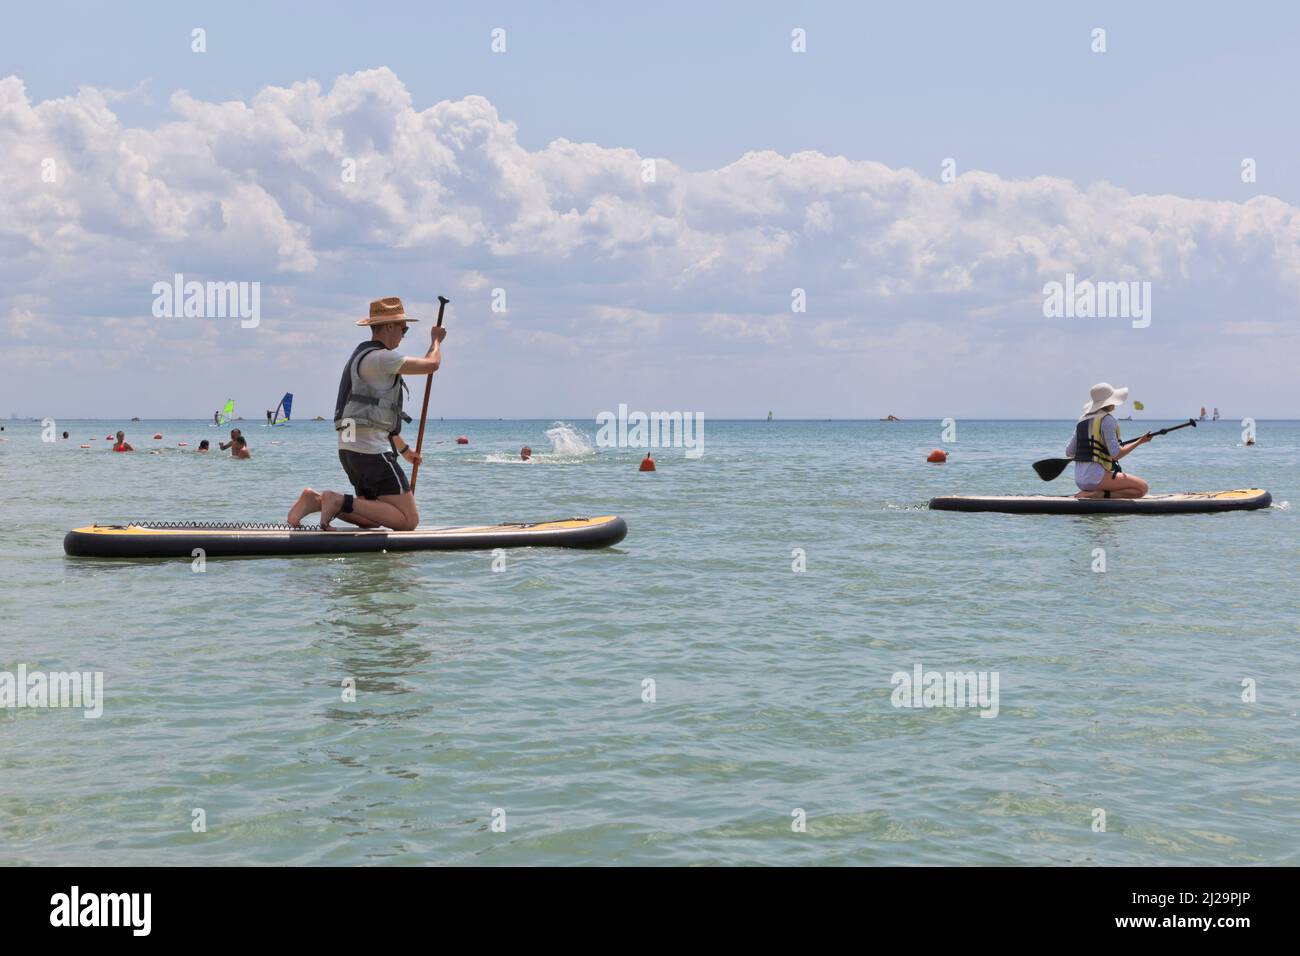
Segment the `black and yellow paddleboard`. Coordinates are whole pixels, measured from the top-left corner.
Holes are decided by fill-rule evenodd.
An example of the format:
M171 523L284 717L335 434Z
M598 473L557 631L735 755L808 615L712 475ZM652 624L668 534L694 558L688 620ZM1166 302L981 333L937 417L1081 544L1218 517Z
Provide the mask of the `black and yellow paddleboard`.
M934 510L1028 514L1161 514L1206 513L1267 508L1272 501L1271 494L1264 489L1241 489L1228 491L1149 495L1139 499L1082 499L1071 496L1022 495L1000 496L945 496L931 499L929 507Z
M72 556L122 558L191 557L197 548L209 557L299 555L389 551L446 551L549 546L575 548L600 548L621 542L628 530L625 521L616 515L525 524L504 524L488 526L418 528L412 531L368 530L341 527L330 531L310 527L298 529L278 524L144 522L137 524L82 527L68 532L64 540L65 553Z

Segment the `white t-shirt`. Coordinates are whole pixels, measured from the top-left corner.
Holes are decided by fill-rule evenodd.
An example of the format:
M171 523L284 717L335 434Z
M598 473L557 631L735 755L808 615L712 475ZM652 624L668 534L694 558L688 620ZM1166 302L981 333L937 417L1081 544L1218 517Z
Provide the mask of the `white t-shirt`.
M390 385L406 356L389 349L373 349L365 354L359 364L359 373L362 379L373 387L382 388ZM345 431L338 431L340 449L369 454L382 454L392 450L388 432L380 428L356 427L354 441L344 442Z

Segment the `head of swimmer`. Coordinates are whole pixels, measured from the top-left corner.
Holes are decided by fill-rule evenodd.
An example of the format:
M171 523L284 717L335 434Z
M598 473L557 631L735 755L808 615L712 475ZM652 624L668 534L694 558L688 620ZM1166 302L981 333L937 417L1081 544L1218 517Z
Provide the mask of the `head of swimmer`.
M521 450L520 457L521 455L521 460L526 461L530 460L532 455L532 451L530 447L524 446Z

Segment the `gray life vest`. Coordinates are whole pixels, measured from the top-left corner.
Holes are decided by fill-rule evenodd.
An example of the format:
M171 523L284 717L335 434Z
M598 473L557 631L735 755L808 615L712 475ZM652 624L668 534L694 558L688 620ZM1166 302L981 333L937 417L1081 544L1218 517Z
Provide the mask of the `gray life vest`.
M385 430L390 436L400 433L401 422L411 420L403 411L403 391L407 388L401 375L395 375L390 385L376 387L369 384L359 373L359 364L364 357L374 350L384 348L382 343L370 339L357 346L343 371L337 396L334 419L335 430L342 430L350 423L360 428L376 428Z

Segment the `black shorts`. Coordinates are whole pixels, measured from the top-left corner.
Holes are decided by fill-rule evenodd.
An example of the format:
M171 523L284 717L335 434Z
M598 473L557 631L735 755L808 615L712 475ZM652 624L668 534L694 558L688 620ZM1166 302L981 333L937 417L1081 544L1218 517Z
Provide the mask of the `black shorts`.
M396 453L391 451L381 454L367 454L339 448L339 459L357 496L372 501L382 496L402 494L410 490L409 482L397 459Z

